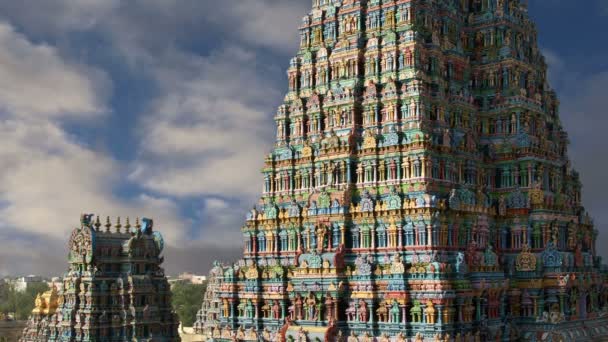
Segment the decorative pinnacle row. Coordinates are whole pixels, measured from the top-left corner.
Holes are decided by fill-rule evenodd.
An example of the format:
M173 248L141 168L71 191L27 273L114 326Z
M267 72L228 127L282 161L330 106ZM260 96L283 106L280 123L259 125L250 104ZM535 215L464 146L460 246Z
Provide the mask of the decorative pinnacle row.
M111 228L114 227L114 233L123 234L133 233L137 231L141 230L142 224L141 226L139 217L136 218L135 226L130 225L130 217L126 217L126 221L125 225L121 225L121 218L119 215L116 219L113 224L110 216L106 216L106 223L102 226L106 229L102 231L101 227L102 227L100 215L96 215L94 223L90 221L95 214L83 214L81 221L82 227L87 226L92 226L96 232L112 233ZM146 221L145 217L143 220Z

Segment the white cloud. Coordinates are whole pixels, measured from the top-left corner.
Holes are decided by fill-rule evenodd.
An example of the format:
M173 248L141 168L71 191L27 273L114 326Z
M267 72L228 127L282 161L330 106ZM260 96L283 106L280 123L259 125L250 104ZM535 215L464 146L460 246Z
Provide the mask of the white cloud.
M211 195L234 196L244 195L248 197L259 194L261 183L260 169L266 152L270 149L273 131L272 111L263 111L277 106L282 94L272 81L264 78L256 67L265 67L253 54L238 48L225 48L207 57L180 54L172 56L165 61L169 65L180 65L181 69L160 68L157 75L159 84L163 87L163 94L152 104L149 112L142 119L144 129L140 149L140 154L131 178L152 190L167 194L182 196Z
M63 245L70 232L77 224L81 213L91 211L104 215L118 216L139 215L155 218L157 227L161 227L168 243L175 246L184 241L189 222L180 219L176 204L169 199L142 194L131 198L118 198L112 191L126 181L126 168L107 154L92 149L87 143L96 139L94 130L79 137L69 134L62 125L65 119L95 120L106 113L107 94L110 84L102 71L63 58L55 46L33 43L6 23L0 23L0 106L1 110L0 133L0 228L2 236L0 272L17 272L24 269L39 271L49 266L37 258L51 259L48 254L63 255L62 248L51 252L42 247ZM9 253L8 240L12 249L24 251L38 248L40 253L31 252L27 258L21 253ZM10 238L24 235L23 239Z
M248 42L255 42L263 46L271 47L283 52L294 53L299 43L299 37L298 28L302 18L307 14L310 9L310 3L302 1L268 0L263 0L259 1L236 1L229 6L228 13L233 13L235 18L233 22L237 28L241 36Z
M107 21L111 14L115 11L119 9L122 2L119 0L80 0L76 1L68 0L48 0L44 1L30 0L21 0L19 1L4 1L0 3L0 9L2 14L7 18L26 27L29 31L40 35L47 36L51 35L58 36L62 36L68 31L79 31L94 28L99 24Z
M16 33L10 25L0 22L0 109L15 115L34 117L46 116L87 115L103 113L104 109L102 104L107 90L107 82L104 74L94 69L77 64L69 64L60 57L56 49L48 45L36 45L27 40L23 35Z
M5 204L0 210L1 224L3 230L15 229L22 233L44 236L54 239L64 239L78 222L79 214L91 211L98 214L115 216L140 215L156 218L160 226L167 226L165 236L170 243L177 244L183 240L184 224L175 214L177 210L174 203L167 200L143 195L129 201L121 200L112 195L112 189L124 174L123 168L108 156L90 150L74 142L57 126L49 122L39 123L12 121L0 122L0 158L3 162L0 168L0 201Z

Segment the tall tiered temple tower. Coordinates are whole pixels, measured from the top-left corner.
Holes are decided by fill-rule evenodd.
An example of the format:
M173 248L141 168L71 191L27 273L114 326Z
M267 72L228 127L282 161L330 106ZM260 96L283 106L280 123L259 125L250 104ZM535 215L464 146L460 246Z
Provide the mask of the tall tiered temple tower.
M516 0L313 0L313 11L301 21L301 46L288 71L289 90L275 117L277 132L275 148L266 158L261 203L249 213L243 232L245 243L243 260L225 268L215 299L223 302L220 317L214 322L199 322L207 337L222 341L456 341L585 341L607 334L608 301L607 278L594 247L598 233L581 204L581 184L567 157L568 139L558 116L558 99L547 83L547 65L537 45L537 32L528 15L526 4Z
M36 306L20 341L25 342L40 342L139 341L175 342L180 341L178 330L179 321L171 306L170 287L161 267L163 260L161 255L164 245L162 234L153 230L153 220L143 219L143 224L130 225L128 219L123 227L119 218L114 226L108 221L103 227L98 218L94 223L91 219L92 215L82 215L81 227L74 229L69 242L69 271L64 275L63 284L58 292L55 288L36 299Z

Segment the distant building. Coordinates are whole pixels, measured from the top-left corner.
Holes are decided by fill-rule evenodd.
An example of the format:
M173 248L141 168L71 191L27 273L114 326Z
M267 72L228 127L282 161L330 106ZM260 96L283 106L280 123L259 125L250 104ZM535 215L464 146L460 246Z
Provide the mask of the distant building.
M202 275L197 275L190 273L182 273L179 277L179 279L181 279L193 284L204 284L207 279L207 277Z
M207 280L206 276L191 274L193 273L183 273L176 277L170 277L168 280L171 286L172 287L179 283L180 284L191 284L200 285L204 284Z
M11 281L11 284L17 292L25 292L31 284L44 282L44 278L40 276L32 275L28 275L30 276L21 277Z

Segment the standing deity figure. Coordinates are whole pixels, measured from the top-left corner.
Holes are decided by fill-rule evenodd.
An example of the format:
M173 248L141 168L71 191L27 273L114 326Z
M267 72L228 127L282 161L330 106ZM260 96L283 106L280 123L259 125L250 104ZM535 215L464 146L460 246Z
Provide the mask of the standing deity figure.
M298 294L296 298L295 305L295 316L297 320L301 320L303 315L302 316L303 312L302 310L303 308L303 302L302 298L300 294Z
M325 307L326 315L325 313L326 319L327 321L331 321L335 319L334 312L334 304L332 296L328 293L325 300Z
M272 308L272 313L273 319L277 320L280 319L280 308L279 301L277 300L275 300L273 305Z
M317 311L316 304L317 304L315 295L313 294L311 292L306 300L305 304L307 307L307 315L306 319L309 320L313 320L313 321L317 319L317 315L316 309Z
M393 303L390 310L390 322L393 323L399 323L400 317L400 310L399 303L395 300L393 300Z
M427 323L430 324L435 324L435 316L436 310L432 301L429 300L427 304L426 309Z
M367 322L368 318L368 312L367 303L363 300L361 299L359 302L359 321L362 322Z
M356 311L357 311L356 307L356 303L353 301L351 301L348 308L346 310L347 320L351 322L354 321L355 321Z

